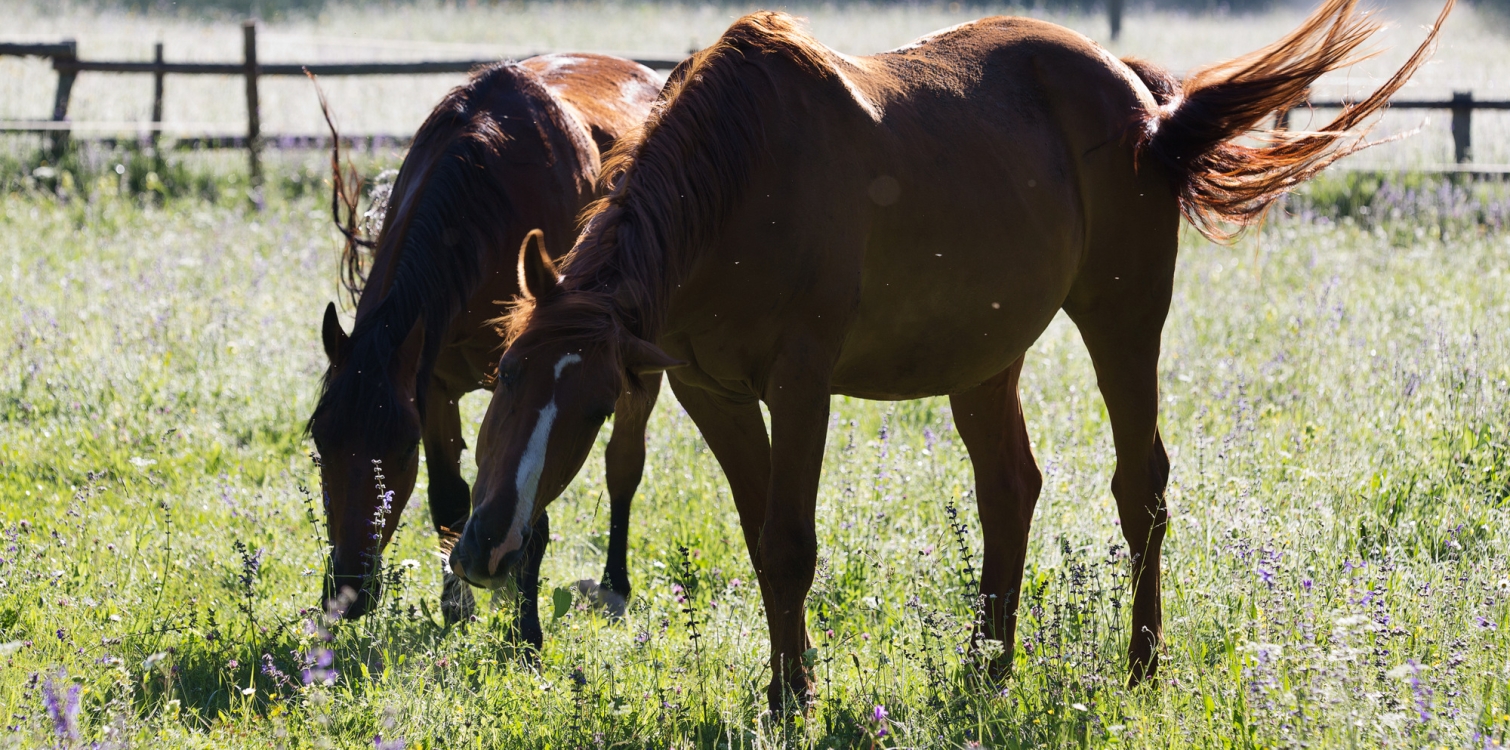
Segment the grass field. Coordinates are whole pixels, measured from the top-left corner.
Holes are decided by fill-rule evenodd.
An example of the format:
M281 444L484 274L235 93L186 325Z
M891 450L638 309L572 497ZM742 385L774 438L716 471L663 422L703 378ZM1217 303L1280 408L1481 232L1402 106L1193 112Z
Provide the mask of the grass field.
M446 3L421 1L392 3L333 3L318 15L268 20L259 35L259 59L265 62L466 59L526 55L547 51L597 51L675 59L714 40L735 17L759 7L779 7L805 17L817 38L846 53L866 54L892 48L939 28L991 14L1035 15L1074 28L1105 44L1116 54L1143 56L1178 72L1254 50L1279 38L1304 18L1305 4L1287 5L1265 15L1204 15L1133 10L1120 40L1111 44L1103 15L1049 13L1001 3L760 3L620 2L591 1ZM168 61L237 61L241 54L241 28L234 22L92 10L92 5L19 0L0 0L1 41L78 39L81 57L150 61L154 42L163 41ZM1414 77L1402 96L1447 99L1453 90L1471 90L1478 99L1510 99L1510 57L1505 54L1508 24L1464 2L1453 13L1434 61ZM433 104L461 75L322 80L345 133L413 133ZM240 79L181 75L167 79L164 117L169 135L238 134L246 132ZM1380 12L1389 25L1377 38L1379 56L1345 72L1324 78L1314 91L1318 99L1359 95L1379 83L1416 47L1440 6L1435 0L1395 0ZM84 73L75 86L70 111L73 120L99 124L83 131L98 134L136 134L132 124L150 121L152 77ZM1386 115L1375 133L1381 136L1422 128L1421 136L1359 156L1352 165L1421 166L1452 162L1450 115L1444 111L1404 110ZM0 119L48 119L56 78L45 59L0 58ZM265 78L261 84L261 114L264 133L319 134L326 132L312 88L305 80ZM1479 111L1474 118L1475 161L1485 164L1510 164L1510 112ZM1320 111L1316 119L1298 118L1294 127L1319 126L1330 113Z
M973 568L982 554L969 466L944 399L889 404L836 398L819 505L820 572L808 605L820 704L792 723L764 716L765 622L725 482L690 421L667 392L650 426L650 457L630 536L634 594L625 620L611 623L570 595L571 583L600 574L608 524L600 449L552 510L554 539L545 564L546 649L532 665L507 643L512 608L500 601L463 627L443 628L438 610L440 565L423 508L411 509L385 561L391 582L379 612L359 622L327 626L316 606L325 547L317 481L303 429L325 361L318 342L318 314L335 293L337 246L318 184L320 154L275 157L265 211L240 200L239 157L177 167L209 191L179 197L132 193L133 171L110 169L111 154L94 154L79 176L5 180L0 207L0 603L0 748L11 747L925 747L1500 747L1510 742L1510 186L1405 176L1384 184L1357 176L1326 176L1289 201L1287 213L1230 249L1187 235L1161 364L1162 430L1173 461L1165 568L1166 652L1156 686L1125 690L1127 563L1110 490L1111 434L1088 359L1071 324L1060 318L1029 353L1022 396L1046 486L1035 514L1014 678L987 688L961 650L972 621ZM479 422L486 401L476 393L463 404L465 420ZM393 163L390 154L360 165L368 174ZM1294 17L1261 19L1276 32Z

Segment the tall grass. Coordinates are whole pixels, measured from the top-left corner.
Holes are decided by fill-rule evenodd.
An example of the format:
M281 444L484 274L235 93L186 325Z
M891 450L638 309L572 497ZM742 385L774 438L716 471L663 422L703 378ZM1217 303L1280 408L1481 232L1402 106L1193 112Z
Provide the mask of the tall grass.
M1494 223L1452 217L1467 200L1504 212L1500 186L1319 183L1244 245L1226 250L1187 236L1161 365L1162 427L1173 458L1166 570L1166 667L1152 689L1123 689L1128 564L1108 487L1114 459L1105 411L1074 327L1059 319L1031 351L1023 378L1024 408L1046 483L1035 517L1013 678L989 687L962 649L974 616L971 569L982 554L969 466L943 399L888 404L836 398L819 501L820 568L808 607L820 704L790 723L764 716L765 624L727 486L690 421L667 393L650 426L650 457L631 532L633 597L623 622L606 621L572 585L600 570L608 521L598 457L552 507L554 536L544 569L546 649L532 660L510 644L511 606L482 607L475 621L447 628L439 617L440 566L423 508L410 509L387 559L388 591L378 613L357 623L331 623L316 606L324 548L316 476L302 431L322 364L316 328L321 307L335 296L335 242L320 194L279 192L259 214L239 200L134 195L107 169L64 195L40 185L0 194L0 274L9 303L0 309L0 573L0 746L326 747L901 746L1493 746L1510 732L1510 433L1510 307L1504 298L1510 237ZM482 398L465 401L466 421L481 419Z

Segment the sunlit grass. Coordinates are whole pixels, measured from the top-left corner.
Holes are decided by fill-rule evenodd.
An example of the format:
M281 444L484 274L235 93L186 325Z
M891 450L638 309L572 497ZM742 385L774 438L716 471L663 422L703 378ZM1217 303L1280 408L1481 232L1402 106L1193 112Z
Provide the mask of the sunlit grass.
M1115 457L1092 370L1071 324L1057 320L1028 356L1023 402L1046 484L1035 518L1014 679L986 689L958 652L972 620L967 567L981 554L968 466L944 399L892 404L836 399L819 505L820 567L808 608L821 704L792 724L762 717L766 628L726 484L689 420L668 394L657 411L630 543L634 594L624 622L606 623L563 590L601 571L607 521L599 456L555 505L542 601L547 644L536 665L525 664L506 640L512 611L484 607L475 624L447 630L438 617L439 565L423 507L411 508L386 561L395 582L377 616L335 628L328 643L315 605L324 548L303 426L323 363L315 323L334 290L335 244L318 194L272 195L260 214L243 201L122 197L109 177L80 185L65 199L23 190L0 197L0 329L8 353L0 362L0 707L7 717L0 745L35 747L72 741L46 711L49 692L67 709L69 685L80 685L79 742L196 746L373 747L375 736L417 747L761 745L779 740L801 747L1091 744L1139 746L1476 746L1505 741L1510 712L1509 391L1508 234L1449 209L1468 197L1414 201L1329 180L1290 204L1303 218L1280 220L1231 250L1187 238L1161 366L1163 432L1173 458L1172 529L1166 549L1166 666L1156 689L1124 690L1126 559L1108 486ZM1474 199L1503 213L1503 190L1481 185ZM328 647L336 673L325 686L319 659ZM465 401L468 422L480 419L483 398Z

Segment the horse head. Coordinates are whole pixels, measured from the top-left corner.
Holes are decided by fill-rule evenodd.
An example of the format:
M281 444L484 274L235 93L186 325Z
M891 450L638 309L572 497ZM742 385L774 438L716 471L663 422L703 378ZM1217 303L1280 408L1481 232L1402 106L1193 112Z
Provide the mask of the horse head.
M627 334L593 293L563 290L537 231L528 235L521 248L518 272L531 316L500 359L495 390L477 437L478 475L473 487L473 511L449 558L453 572L474 585L495 588L503 585L522 560L536 519L576 475L590 452L599 429L612 414L620 395L638 387L639 377L682 364L642 339Z
M417 327L402 343L398 358L366 356L341 329L333 303L326 309L321 335L329 362L325 390L308 426L318 452L331 564L321 598L325 608L347 618L361 617L374 607L382 592L377 565L416 483L421 420L416 401L418 348L422 346L423 331Z

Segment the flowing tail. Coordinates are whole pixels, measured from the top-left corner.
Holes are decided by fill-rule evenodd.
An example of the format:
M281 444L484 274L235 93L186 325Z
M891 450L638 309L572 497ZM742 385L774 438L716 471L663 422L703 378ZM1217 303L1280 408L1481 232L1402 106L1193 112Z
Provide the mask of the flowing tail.
M1261 219L1271 203L1340 158L1374 144L1352 129L1379 111L1429 57L1454 0L1448 0L1421 45L1393 76L1366 98L1346 108L1320 131L1258 130L1258 126L1269 114L1301 104L1316 78L1372 56L1357 50L1381 26L1367 13L1358 11L1357 0L1326 0L1300 27L1270 46L1238 58L1196 70L1180 83L1160 68L1139 60L1125 61L1154 94L1160 106L1148 122L1137 151L1153 155L1169 169L1176 185L1181 211L1202 234L1216 241L1230 240ZM1254 136L1262 145L1243 145L1232 140L1245 135ZM1226 230L1225 224L1236 224L1237 230Z

